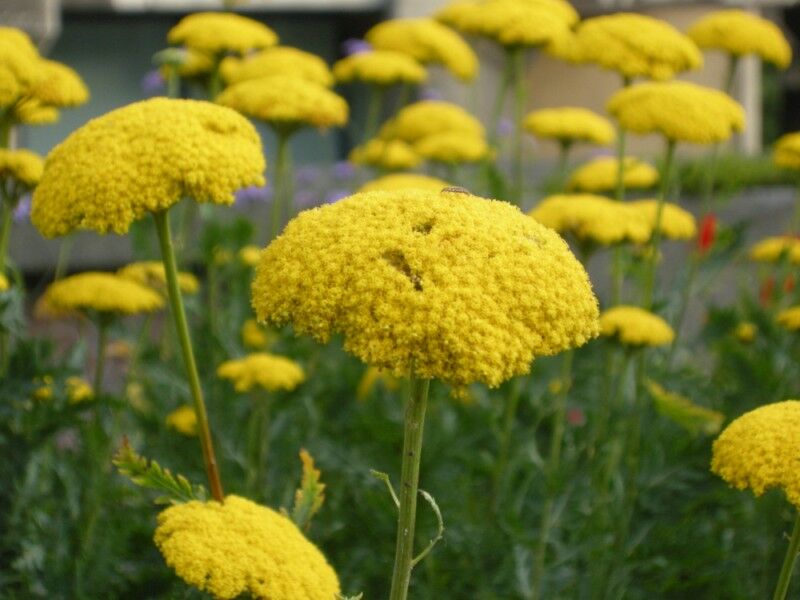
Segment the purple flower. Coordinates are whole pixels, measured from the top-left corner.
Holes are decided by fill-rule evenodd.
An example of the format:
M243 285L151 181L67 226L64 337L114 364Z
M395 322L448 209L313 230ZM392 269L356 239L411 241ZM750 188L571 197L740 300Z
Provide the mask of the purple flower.
M514 130L514 125L512 120L505 117L500 119L498 123L496 132L498 136L502 137L506 137L512 134Z
M296 168L295 172L295 180L298 186L302 187L313 185L319 178L321 173L319 168L314 166L304 166Z
M341 47L345 56L347 56L370 51L373 49L372 45L362 39L356 38L349 38L342 43Z
M13 216L14 221L19 222L26 220L29 217L31 209L31 194L28 193L22 196L16 207L14 211Z
M339 161L334 164L333 170L333 174L336 179L341 180L348 180L352 178L355 174L355 166L352 162L348 161Z
M249 205L261 202L266 202L272 199L273 192L272 187L269 183L263 186L250 186L239 189L235 195L235 200L236 204L245 205Z
M421 99L426 100L442 100L444 96L442 92L435 88L429 87L425 87L421 89L420 95Z
M352 194L350 191L342 189L334 189L329 192L325 197L324 202L327 204L332 204Z
M142 78L140 84L143 93L147 96L153 96L162 95L166 90L166 82L159 69L155 69L147 72Z

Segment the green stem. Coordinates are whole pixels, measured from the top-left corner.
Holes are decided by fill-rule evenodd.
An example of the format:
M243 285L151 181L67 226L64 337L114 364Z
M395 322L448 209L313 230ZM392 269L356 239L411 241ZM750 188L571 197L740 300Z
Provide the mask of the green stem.
M394 564L390 596L390 600L407 600L412 567L419 476L424 424L430 380L415 378L412 373L410 384L410 395L406 406L401 476L400 501Z
M193 351L182 297L178 284L178 276L176 262L171 239L168 215L167 210L153 213L156 225L167 281L167 287L170 306L181 348L198 424L198 431L205 465L212 494L215 500L223 502L224 496L215 454L199 377Z
M525 103L525 85L526 81L525 72L525 48L517 48L511 51L510 59L514 63L515 88L514 117L513 160L512 166L513 194L516 204L521 204L524 192L523 140L522 121L524 117Z
M290 193L289 179L290 175L288 167L289 163L289 134L282 131L277 131L277 140L278 144L277 149L275 184L271 219L272 231L272 238L277 237L282 227L282 222L285 203L288 213L288 199L287 197Z
M493 491L491 504L494 511L497 507L504 475L507 468L512 437L518 407L524 382L524 377L516 377L513 382L510 393L506 402L506 408L503 421L503 426L498 446L498 452L493 475Z
M214 62L209 76L208 89L209 101L213 102L222 90L223 85L219 69L222 57L218 55L214 60Z
M792 577L793 570L800 548L800 513L797 514L790 540L773 597L773 600L785 600Z
M506 98L514 76L513 69L513 63L507 51L499 90L495 102L491 119L491 128L489 134L489 138L490 146L495 147L499 136L498 131L503 112L505 106Z
M93 383L94 396L97 398L101 395L105 366L105 354L107 338L108 322L105 316L100 316L97 325L97 337L96 356L95 369Z
M269 407L270 399L266 397L253 397L254 408L250 424L248 447L248 468L246 488L249 495L259 501L263 500L264 494L259 485L263 485L269 447Z
M59 249L54 278L54 281L58 281L63 277L67 270L72 247L74 240L73 234L71 234L63 238L60 244Z
M566 193L566 185L568 173L569 161L569 154L572 146L572 142L568 140L561 140L559 148L558 170L559 184L561 189Z
M666 364L670 365L679 340L687 312L689 301L691 297L701 257L696 251L690 258L690 262L689 271L686 283L682 288L678 312L673 327L675 334L668 353Z
M739 57L732 55L730 55L725 79L723 91L729 95L731 95L739 62Z
M0 273L5 273L7 265L7 256L10 234L11 224L13 216L13 210L8 202L2 202L0 208L2 211L2 225L0 225Z
M370 88L366 119L365 120L363 141L366 142L376 135L380 121L384 100L386 93L386 87L381 85L371 85Z
M168 70L168 75L166 79L167 87L167 98L180 98L180 78L175 67Z

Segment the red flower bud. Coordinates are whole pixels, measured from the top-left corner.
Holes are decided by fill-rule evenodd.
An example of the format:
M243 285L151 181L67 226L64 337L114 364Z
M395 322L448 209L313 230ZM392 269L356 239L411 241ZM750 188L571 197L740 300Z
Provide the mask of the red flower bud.
M789 293L793 291L795 287L795 279L793 275L789 274L784 280L783 284L783 288L785 293Z
M759 298L761 305L766 307L771 303L773 295L775 284L775 280L774 276L769 276L763 281L761 285L759 294Z
M700 229L697 241L697 247L700 254L704 254L710 250L714 243L716 233L717 219L714 214L709 213L702 218Z

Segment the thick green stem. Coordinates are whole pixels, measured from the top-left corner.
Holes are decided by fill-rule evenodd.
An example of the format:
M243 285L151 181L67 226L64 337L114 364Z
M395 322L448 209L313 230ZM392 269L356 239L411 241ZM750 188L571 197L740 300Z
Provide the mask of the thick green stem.
M785 557L773 597L773 600L784 600L786 599L794 567L800 548L800 513L798 513L795 522Z
M366 119L365 120L363 141L365 142L375 136L377 132L381 117L382 109L386 92L386 87L381 85L372 85L370 88Z
M425 414L430 380L415 378L412 373L410 384L410 395L406 406L401 476L400 501L394 564L390 596L390 600L407 600L412 567L419 475Z
M216 501L223 502L224 496L215 454L199 377L193 351L182 297L178 284L178 273L171 239L168 215L168 211L161 211L153 214L159 239L166 277L169 302L181 348L197 420L199 436L206 470L212 495Z
M99 397L102 392L102 388L105 366L105 354L107 338L108 322L102 315L97 322L97 337L96 356L95 369L93 383L93 388L95 397Z
M208 84L208 99L213 102L222 90L223 84L220 73L220 64L223 57L219 56L215 58L209 77Z
M166 79L167 89L167 98L180 98L180 78L175 68L170 68Z
M73 234L69 234L62 239L59 248L54 278L54 281L58 281L63 277L67 270L72 247L74 240Z
M739 62L739 57L730 54L723 90L727 95L731 95Z
M288 212L289 197L291 193L291 189L289 179L291 176L289 169L290 158L289 153L290 148L289 143L290 134L282 131L277 131L277 140L278 144L277 149L275 185L274 190L271 220L272 230L272 238L277 237L282 228L282 221L284 217L284 212Z
M514 128L512 174L514 198L517 204L521 204L524 193L523 137L522 122L524 116L526 83L525 70L525 49L520 47L511 51L510 59L514 65L513 69L515 78L514 115Z

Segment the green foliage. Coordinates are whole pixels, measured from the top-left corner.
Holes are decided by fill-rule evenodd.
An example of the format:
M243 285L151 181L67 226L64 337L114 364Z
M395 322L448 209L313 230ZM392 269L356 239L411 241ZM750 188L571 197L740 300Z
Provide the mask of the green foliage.
M314 468L314 460L305 449L301 449L300 454L303 467L300 487L296 491L291 516L295 524L302 529L307 530L310 526L312 518L321 509L325 499L324 492L326 486L320 482L320 471Z

